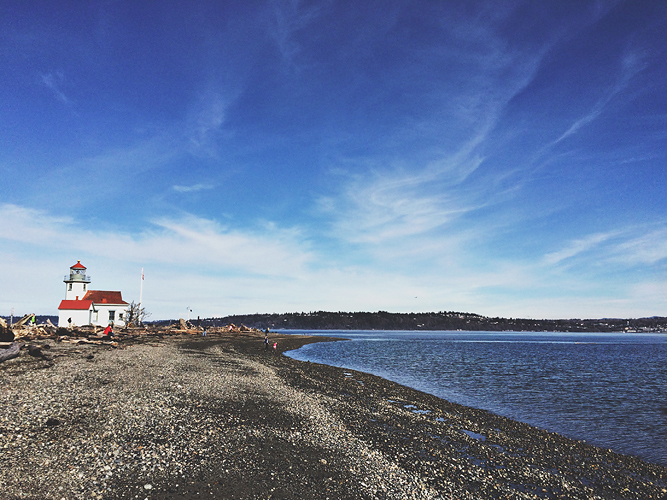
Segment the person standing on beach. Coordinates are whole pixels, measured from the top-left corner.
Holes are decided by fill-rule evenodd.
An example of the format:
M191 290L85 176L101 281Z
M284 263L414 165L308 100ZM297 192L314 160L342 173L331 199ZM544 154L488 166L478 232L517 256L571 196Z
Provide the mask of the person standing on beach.
M274 342L273 347L274 352L276 352L277 348L277 342Z
M268 335L269 334L265 335L264 344L265 346L265 350L268 350L269 346L269 342Z

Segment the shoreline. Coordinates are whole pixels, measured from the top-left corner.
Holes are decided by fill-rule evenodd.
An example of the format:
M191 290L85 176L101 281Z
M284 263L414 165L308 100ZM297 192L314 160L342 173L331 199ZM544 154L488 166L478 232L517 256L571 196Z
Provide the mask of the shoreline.
M247 332L229 335L154 337L129 341L120 337L119 347L49 343L52 362L25 356L0 364L3 386L0 413L0 483L6 498L235 498L575 498L661 499L667 495L667 468L573 440L482 410L462 406L366 373L296 360L281 354L307 344L338 338L270 333L271 342L278 341L278 352L264 351L262 332Z

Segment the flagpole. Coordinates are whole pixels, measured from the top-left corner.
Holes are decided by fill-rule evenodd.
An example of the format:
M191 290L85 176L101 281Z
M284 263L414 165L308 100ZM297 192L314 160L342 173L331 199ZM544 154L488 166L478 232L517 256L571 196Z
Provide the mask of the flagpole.
M140 293L139 306L139 310L141 310L142 297L143 291L144 272L144 268L142 266L141 273L141 280Z

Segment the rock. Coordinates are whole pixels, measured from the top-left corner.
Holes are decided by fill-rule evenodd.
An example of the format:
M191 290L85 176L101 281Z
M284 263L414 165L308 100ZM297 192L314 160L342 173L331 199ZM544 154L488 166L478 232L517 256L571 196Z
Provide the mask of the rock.
M62 423L59 419L51 417L49 417L46 422L45 425L48 427L54 427L59 425Z
M33 345L28 345L27 349L30 356L37 357L43 359L48 359L46 355L44 354L39 346Z

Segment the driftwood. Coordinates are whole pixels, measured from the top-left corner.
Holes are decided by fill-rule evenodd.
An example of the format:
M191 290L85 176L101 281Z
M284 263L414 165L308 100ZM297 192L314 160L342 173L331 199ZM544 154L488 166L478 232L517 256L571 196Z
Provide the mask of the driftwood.
M59 342L75 344L86 344L105 345L109 345L117 347L119 342L113 341L91 340L78 338L79 339L71 339L64 337L57 337Z
M13 342L4 352L0 352L0 363L18 357L20 353L21 344L17 342Z
M13 327L16 328L20 327L27 323L28 321L32 316L32 314L28 314L26 315L15 323L14 323Z

